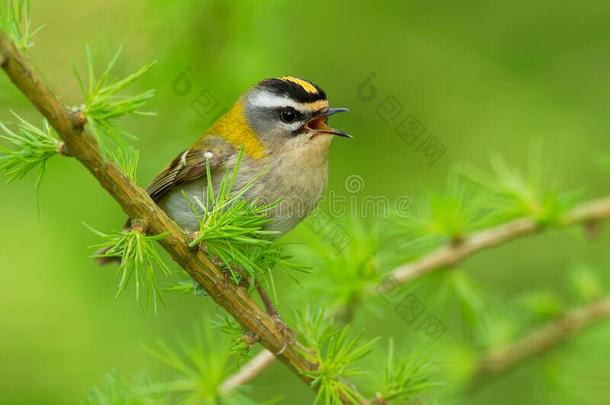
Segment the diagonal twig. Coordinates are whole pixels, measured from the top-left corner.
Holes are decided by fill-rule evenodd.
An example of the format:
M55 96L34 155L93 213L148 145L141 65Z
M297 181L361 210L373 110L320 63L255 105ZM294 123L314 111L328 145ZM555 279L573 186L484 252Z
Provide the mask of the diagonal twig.
M521 218L474 234L455 244L443 246L419 259L396 268L387 276L401 284L406 283L442 267L454 266L464 259L483 250L491 248L525 236L536 234L550 228L530 218ZM605 197L580 204L566 213L559 219L557 226L562 227L579 224L581 225L590 226L603 220L610 218L610 197Z
M267 350L263 350L251 359L234 374L224 381L221 387L221 392L228 393L240 386L246 384L256 377L260 372L268 367L275 360L275 356Z
M470 379L469 386L470 392L474 392L486 383L515 368L529 360L541 355L556 347L577 333L596 322L610 318L610 296L584 306L569 310L559 319L548 323L528 334L519 340L505 347L494 350L484 355L479 361Z

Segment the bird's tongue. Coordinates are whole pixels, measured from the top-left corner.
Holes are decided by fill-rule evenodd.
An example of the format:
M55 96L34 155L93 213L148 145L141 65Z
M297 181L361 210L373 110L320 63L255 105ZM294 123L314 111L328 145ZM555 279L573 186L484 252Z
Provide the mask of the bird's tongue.
M322 116L313 119L309 121L307 125L309 129L320 131L332 130L331 129L327 124L326 121L326 116Z

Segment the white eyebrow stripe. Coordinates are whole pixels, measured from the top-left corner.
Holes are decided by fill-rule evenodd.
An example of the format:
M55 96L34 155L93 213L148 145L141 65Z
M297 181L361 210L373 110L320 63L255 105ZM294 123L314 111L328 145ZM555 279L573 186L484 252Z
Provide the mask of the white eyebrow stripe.
M309 111L305 104L296 102L290 98L282 96L268 92L260 92L255 94L251 101L252 105L259 107L272 108L280 108L289 106L301 112Z
M287 97L281 96L267 92L260 92L253 97L250 101L251 105L267 108L278 108L291 107L300 112L304 113L308 111L304 104L296 102ZM282 123L289 131L296 131L301 128L305 121L306 120L298 120L292 123Z

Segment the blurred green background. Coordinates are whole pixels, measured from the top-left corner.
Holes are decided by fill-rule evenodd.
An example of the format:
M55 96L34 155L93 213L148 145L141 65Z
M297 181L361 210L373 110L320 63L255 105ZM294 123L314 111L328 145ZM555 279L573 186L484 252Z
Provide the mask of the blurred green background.
M347 106L353 111L332 121L355 136L352 141L336 140L331 150L329 190L345 193L344 180L354 173L365 179L364 193L389 197L412 196L415 206L425 189L443 189L450 167L459 161L485 166L492 155L499 154L510 164L524 169L533 143L541 145L543 163L567 189L580 189L589 197L608 194L610 180L596 161L610 149L608 132L610 79L610 3L598 1L427 2L423 1L331 2L316 0L306 2L252 1L32 0L34 25L46 24L29 53L33 63L68 104L79 104L81 96L72 69L84 67L86 43L92 45L98 61L108 60L120 44L126 45L117 70L125 74L154 59L159 64L135 86L158 90L149 108L159 116L130 118L125 125L139 137L141 184L147 183L172 158L199 135L242 91L263 78L281 75L306 77L324 88L334 106ZM82 223L106 230L118 228L124 219L119 207L75 160L54 158L40 190L40 216L32 179L0 186L0 276L0 403L77 403L114 368L127 375L160 368L142 348L161 338L171 341L179 334L186 334L212 303L199 297L174 296L157 316L144 315L129 293L115 301L116 282L112 269L97 267L88 256L97 239ZM567 270L574 265L608 267L608 232L591 243L577 230L572 229L529 238L474 257L463 266L486 294L510 308L519 295L535 290L550 290L566 295ZM598 325L574 343L576 348L549 363L533 362L486 388L466 403L525 404L610 404L609 325ZM391 95L446 147L446 153L435 165L429 166L424 155L405 143L376 112L378 104ZM252 396L261 400L285 393L284 403L311 403L312 393L280 365L274 365L253 383ZM362 313L355 323L372 335L393 336L408 346L410 333L395 312ZM0 119L13 122L9 108L38 123L41 119L2 74L0 78ZM204 90L219 103L203 115L190 104ZM373 73L377 96L372 102L358 97L358 86ZM192 84L191 90L175 91L176 82L182 73ZM452 331L434 345L440 350L451 341ZM281 279L280 298L295 284ZM548 375L567 373L569 380L560 384ZM289 237L298 241L305 232L301 225ZM444 356L442 362L450 368L459 366Z

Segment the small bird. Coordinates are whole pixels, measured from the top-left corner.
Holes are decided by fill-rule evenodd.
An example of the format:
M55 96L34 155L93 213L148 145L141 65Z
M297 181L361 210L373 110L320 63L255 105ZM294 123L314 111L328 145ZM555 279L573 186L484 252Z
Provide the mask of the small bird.
M349 134L327 126L328 116L349 110L345 108L331 108L323 90L310 81L290 76L263 80L243 94L230 109L216 120L192 146L179 154L153 181L147 190L152 199L179 225L188 233L199 231L201 212L194 212L192 201L205 196L207 187L206 164L210 166L212 187L216 190L227 170L233 170L242 147L244 151L232 190L239 190L255 176L259 176L243 197L261 203L280 203L268 213L271 220L266 229L272 231L275 236L282 235L293 228L313 210L325 191L328 174L328 154L332 136L352 138ZM97 258L101 264L120 261L119 257L108 257L106 249L98 252ZM131 227L128 220L126 227Z
M233 185L235 191L250 183L254 184L242 197L258 203L279 203L269 214L271 220L266 229L274 232L276 236L288 232L313 210L325 191L328 174L328 154L332 136L352 138L349 134L327 126L328 116L349 110L345 108L331 108L323 90L312 82L291 76L263 80L240 97L228 111L217 119L207 131L189 148L179 154L153 181L147 190L152 199L179 225L188 233L199 231L201 212L193 212L192 201L205 196L208 184L206 163L210 166L211 185L216 191L227 170L234 169L242 148L244 152ZM274 317L287 337L283 350L294 335L283 322L260 283L256 280L256 287L268 313ZM107 256L108 248L99 252L97 257L102 264L120 260L120 258ZM250 182L255 176L259 176L254 183ZM126 227L131 227L128 220Z
M147 190L153 200L179 225L187 232L199 231L200 219L185 196L202 198L208 185L206 177L206 160L210 166L214 190L226 171L234 168L241 147L245 150L234 185L234 190L239 190L255 176L260 175L250 190L244 194L244 198L269 203L279 201L279 205L270 213L271 221L267 228L279 235L289 231L311 212L323 194L327 185L329 147L333 136L352 137L346 133L327 126L327 120L330 115L349 110L345 108L331 108L323 90L312 82L291 76L263 80L240 97L234 105L224 114L188 149L180 153L153 181Z

